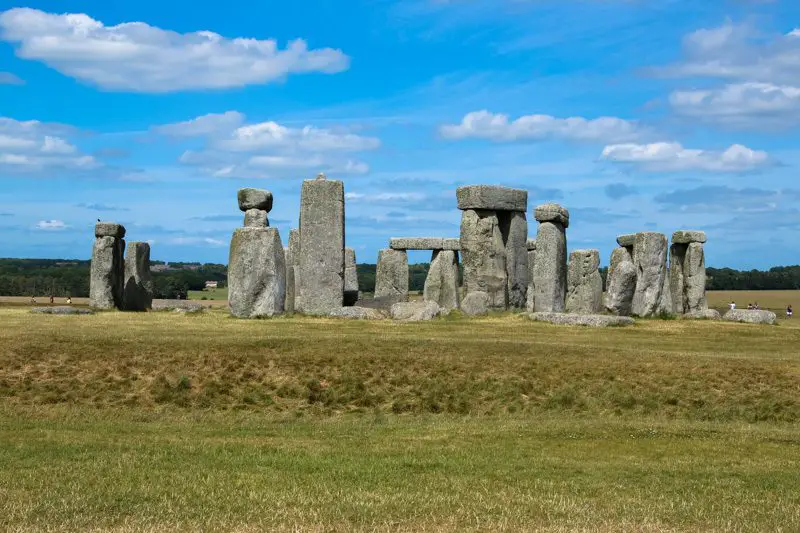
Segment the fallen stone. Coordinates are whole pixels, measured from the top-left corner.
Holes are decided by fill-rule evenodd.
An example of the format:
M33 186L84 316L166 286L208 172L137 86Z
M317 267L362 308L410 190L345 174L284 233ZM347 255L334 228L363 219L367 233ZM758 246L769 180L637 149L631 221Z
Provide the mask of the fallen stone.
M541 312L536 312L529 315L530 320L545 322L557 325L593 327L598 328L628 326L635 324L634 319L627 317L603 315L579 315L559 313Z
M692 230L680 230L673 233L672 238L672 244L679 244L702 243L708 242L705 232Z
M284 312L286 292L286 266L283 246L277 228L236 228L231 241L228 271L228 299L232 315L241 318L270 317Z
M526 242L526 246L529 251L537 250L536 249L536 240L534 239L528 239Z
M245 212L252 209L262 210L268 213L271 211L273 203L273 197L271 192L267 190L251 188L243 188L238 191L238 202L240 210Z
M637 273L629 250L623 246L613 250L607 276L607 285L605 305L607 311L617 316L629 316L632 311L632 302L636 287Z
M535 208L535 219L539 222L552 222L560 224L565 228L569 228L569 213L567 209L557 204L543 204Z
M438 304L434 302L401 302L394 304L391 308L390 313L391 319L402 321L428 321L433 319L440 315L442 311Z
M345 211L344 188L342 181L321 179L303 181L301 193L299 273L296 277L296 310L301 313L326 315L342 306L344 287Z
M625 234L617 237L617 242L619 246L624 247L633 247L635 243L636 238L636 234Z
M526 190L516 189L498 186L478 185L466 186L458 187L456 192L458 207L461 210L479 210L510 211L527 212L527 198L528 194Z
M505 247L507 282L507 304L510 309L526 309L527 294L529 279L527 239L528 233L528 226L525 212L499 212L498 217Z
M152 304L154 286L150 270L150 244L145 242L129 242L127 247L124 265L125 269L122 310L131 311L145 311L151 308Z
M449 250L437 250L433 252L429 270L426 279L423 293L424 301L437 303L443 309L448 311L459 308L458 264L457 253Z
M667 272L667 239L663 234L651 232L644 232L637 234L634 246L633 260L637 271L637 282L632 304L632 314L641 317L655 316L659 311L659 305L662 301L662 292L666 286L665 279Z
M399 250L384 249L380 251L376 268L376 282L374 295L376 299L381 299L386 298L393 299L397 302L407 301L409 280L408 259L407 252Z
M464 288L466 293L482 292L488 296L487 306L496 309L506 309L508 304L508 276L506 258L506 249L498 216L494 211L466 210L462 212L461 231L461 248Z
M599 272L600 259L598 250L575 250L570 255L569 263L566 302L565 309L567 313L592 315L602 311L602 297L603 293L602 278Z
M478 291L467 293L461 303L461 311L467 315L472 316L486 315L489 310L489 295L484 292Z
M746 323L759 324L774 325L776 322L776 314L770 311L762 310L738 310L729 310L722 318L723 320L728 321Z
M534 269L535 311L559 313L565 311L565 302L567 282L567 246L565 226L558 222L543 221L539 224L536 241L537 245Z
M90 309L79 308L68 306L56 306L54 307L36 307L31 309L31 313L38 314L68 315L90 315L95 313Z
M390 248L396 250L440 250L444 249L444 238L427 238L422 237L418 238L390 238Z
M126 233L125 227L120 224L109 222L98 222L95 226L95 237L112 237L120 239L124 238Z
M369 320L380 320L386 318L386 315L378 309L369 308L358 306L352 306L350 307L344 307L331 311L330 316L332 317L346 319Z
M443 241L443 250L452 251L461 251L460 238L444 238Z
M387 312L390 310L391 306L400 301L397 297L388 296L388 297L373 298L367 299L362 299L358 301L358 307L378 310Z
M185 300L154 300L152 306L152 311L169 311L189 313L194 313L203 312L207 307L199 303Z
M359 296L359 289L357 273L356 255L354 249L350 248L345 248L345 274L343 300L343 306L354 306L358 300Z
M99 309L107 309L122 308L123 302L123 282L125 266L124 261L125 240L110 236L102 236L96 238L94 243L90 271L90 306Z
M268 213L264 210L258 209L250 209L245 212L244 222L243 223L244 227L253 227L258 228L269 227Z
M722 318L721 314L717 310L713 309L707 309L702 311L694 311L684 314L682 318L688 319L692 319L721 320Z

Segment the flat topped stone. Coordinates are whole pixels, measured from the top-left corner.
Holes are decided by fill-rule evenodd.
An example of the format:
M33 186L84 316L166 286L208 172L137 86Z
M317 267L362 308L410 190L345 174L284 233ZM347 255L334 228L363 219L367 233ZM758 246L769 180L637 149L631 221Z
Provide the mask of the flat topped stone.
M774 325L776 322L776 314L773 312L765 310L743 310L738 309L734 310L730 310L721 318L726 321L759 324Z
M245 212L251 209L256 209L270 212L273 204L273 197L271 192L267 190L251 188L243 188L238 191L238 201L240 210Z
M120 224L111 222L98 222L95 226L95 237L105 237L124 238L126 233L125 227Z
M636 234L625 234L617 237L617 242L619 246L624 247L631 247L634 245L636 238Z
M556 325L577 326L592 327L599 328L629 326L635 323L634 319L629 317L602 315L580 315L560 313L544 312L537 312L529 314L529 318L534 321L547 322Z
M558 204L542 204L544 205L537 206L534 213L535 219L539 222L557 222L561 224L566 228L569 226L569 211Z
M444 238L424 237L413 237L411 238L390 238L390 248L396 250L442 250Z
M513 211L526 212L528 203L527 198L528 194L526 190L516 189L498 186L477 185L459 187L456 192L458 209L463 210L482 210Z
M537 246L536 241L535 239L528 239L526 244L527 248L528 251L536 250Z
M460 251L461 249L460 238L444 238L443 241L443 246L442 250L449 251Z
M705 232L693 230L680 230L673 233L672 238L672 244L679 244L702 243L708 242Z

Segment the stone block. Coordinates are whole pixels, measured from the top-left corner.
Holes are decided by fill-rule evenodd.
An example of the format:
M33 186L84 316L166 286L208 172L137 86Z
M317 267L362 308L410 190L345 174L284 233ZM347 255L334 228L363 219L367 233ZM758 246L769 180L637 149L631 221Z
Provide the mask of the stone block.
M407 300L408 296L409 273L407 251L386 249L380 251L376 268L376 281L374 297L377 299L390 299L396 302L402 302Z
M529 279L527 238L528 234L528 226L525 212L499 212L498 217L505 247L507 282L507 304L509 308L522 310L526 308Z
M330 312L329 316L337 318L359 320L376 320L385 319L386 315L378 309L368 308L357 306L353 306L349 307L342 307Z
M460 238L444 238L442 248L443 250L452 251L460 251L461 249Z
M241 318L251 318L270 317L284 312L286 292L286 266L284 250L277 228L237 228L234 232L230 248L228 271L229 303L232 315Z
M707 239L705 232L692 230L680 230L673 233L672 238L672 244L706 243Z
M125 240L110 236L96 237L94 244L90 270L90 306L99 309L120 309L123 305L123 282L125 266L124 261Z
M488 295L488 307L494 309L506 309L508 305L508 277L505 245L498 215L495 211L466 210L462 212L461 231L461 252L463 267L464 287L466 293L480 292Z
M358 300L359 296L359 286L358 282L356 258L355 250L351 248L345 248L345 275L343 299L343 306L354 306Z
M620 247L613 250L607 276L607 288L605 298L605 306L607 311L617 316L629 316L632 312L632 302L636 287L637 273L629 248Z
M559 313L565 311L565 303L567 280L567 245L565 227L558 222L541 222L538 227L537 238L536 258L534 268L535 310L539 312L554 312Z
M565 228L569 228L569 211L558 204L554 204L544 204L536 207L535 212L535 219L539 222L552 222L560 224Z
M629 326L635 324L634 319L627 317L603 315L579 315L559 313L541 312L536 312L529 315L530 320L546 322L557 325L576 326L590 327L599 328Z
M154 288L150 270L150 244L145 242L129 242L127 248L124 262L125 266L123 297L123 309L127 311L145 311L151 308Z
M653 316L658 313L664 289L667 284L664 280L667 276L667 239L663 234L652 232L637 233L633 251L633 259L637 272L637 282L632 304L632 314L641 317Z
M429 271L425 282L423 294L424 300L437 303L443 309L447 311L459 308L458 261L457 252L446 250L435 250L432 255Z
M244 222L243 223L244 227L254 227L258 228L269 227L268 213L264 210L258 209L250 209L245 212Z
M439 316L443 312L436 302L425 301L427 302L401 302L394 304L391 308L390 313L391 317L395 320L412 322L415 321L429 321Z
M119 239L125 238L126 230L123 225L111 222L98 222L95 226L95 237L113 237Z
M243 188L238 191L238 202L240 210L245 212L251 209L255 209L262 210L268 213L271 211L273 203L273 197L271 192L267 190L251 188Z
M600 259L598 250L575 250L570 255L568 271L568 285L565 308L567 313L582 314L596 314L602 311L602 298L603 294L602 279L599 271Z
M525 190L496 186L480 185L458 187L456 192L458 209L463 210L477 210L510 211L527 212L527 200L528 192Z
M636 234L625 234L617 237L617 242L619 246L628 248L634 246L636 239Z
M762 310L738 310L730 310L723 316L723 320L728 321L746 323L757 324L774 325L777 319L776 314L770 311Z

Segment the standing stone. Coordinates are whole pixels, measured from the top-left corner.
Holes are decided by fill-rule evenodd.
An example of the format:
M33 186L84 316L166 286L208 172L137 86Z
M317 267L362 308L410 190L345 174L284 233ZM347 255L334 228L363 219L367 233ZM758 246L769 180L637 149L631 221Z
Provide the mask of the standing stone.
M356 255L354 249L350 248L345 248L345 270L344 293L343 305L347 307L353 306L357 303L359 295L359 289L357 273Z
M150 271L150 245L145 242L130 242L127 247L125 259L125 268L123 302L123 309L127 311L146 311L152 307L153 291L153 284Z
M620 247L613 250L607 276L607 285L605 306L608 312L620 316L629 316L632 311L632 302L636 287L636 271L630 249L624 247Z
M464 275L464 287L467 295L473 292L482 292L488 295L488 308L506 309L508 304L508 278L506 258L506 249L497 213L493 211L471 209L463 211L461 226L461 244Z
M499 220L505 246L507 281L508 307L516 309L525 309L527 302L527 292L529 283L528 252L527 246L528 226L525 213L517 211L498 212Z
M300 241L299 229L290 229L288 244L288 252L285 257L287 270L286 281L285 313L295 313L297 289L299 285L298 277L299 273Z
M284 247L285 269L286 269L285 278L286 285L284 303L284 312L289 314L294 313L294 269L291 251L288 246Z
M687 245L683 244L673 243L670 248L669 274L671 295L674 313L683 314L688 312L685 294L684 277L684 265L687 248Z
M532 239L527 240L528 258L528 262L529 282L527 296L526 308L527 312L532 313L535 311L535 289L534 276L536 252L536 241Z
M535 216L539 224L536 241L536 259L534 269L535 311L540 312L563 312L565 308L565 302L567 279L567 254L566 229L569 224L569 214L567 210L556 204L547 204L536 208Z
M693 242L688 245L683 268L684 273L685 299L686 312L702 312L708 309L706 294L706 274L703 244L700 242Z
M568 274L568 290L566 298L566 312L577 314L596 314L602 310L602 278L599 272L600 258L598 250L576 250L570 254Z
M345 207L343 182L334 180L327 180L322 175L316 179L304 181L301 190L299 275L295 279L298 290L296 297L296 310L301 313L326 315L342 306L344 289L344 279Z
M102 222L95 225L95 240L93 248L90 273L90 306L99 309L123 308L123 285L125 270L124 259L125 243L123 239L125 235L125 228L121 225L113 223Z
M666 285L665 280L667 276L667 239L663 234L652 232L643 232L636 235L633 257L637 275L637 282L632 304L632 314L641 317L653 316L659 312L659 304L663 302L662 293Z
M441 308L448 312L459 307L458 264L457 252L434 250L429 270L424 287L424 301L437 303Z
M259 228L245 227L235 229L231 243L228 270L229 302L232 315L242 318L270 317L284 312L286 293L286 261L279 233L276 228Z
M659 301L656 310L656 314L659 315L669 314L670 315L675 313L673 304L669 270L667 269Z
M255 209L250 209L245 212L244 227L269 227L268 215L267 211L263 210Z
M380 250L376 270L376 280L374 296L375 299L385 299L397 302L407 301L408 295L409 275L407 251L399 250L384 249Z

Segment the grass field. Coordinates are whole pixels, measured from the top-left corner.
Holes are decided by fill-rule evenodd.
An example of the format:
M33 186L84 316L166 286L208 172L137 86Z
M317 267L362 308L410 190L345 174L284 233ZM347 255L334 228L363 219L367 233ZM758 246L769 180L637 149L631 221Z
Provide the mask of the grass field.
M94 316L37 316L18 306L0 310L0 529L10 531L259 531L263 530L362 531L798 531L800 521L800 322L784 321L772 327L698 321L644 320L634 327L603 330L560 328L505 314L475 320L447 319L421 324L341 321L296 317L257 321L235 321L222 308L199 315L102 313Z
M221 300L227 302L228 296L228 289L227 288L209 289L198 291L188 291L188 300L215 300L213 301Z

